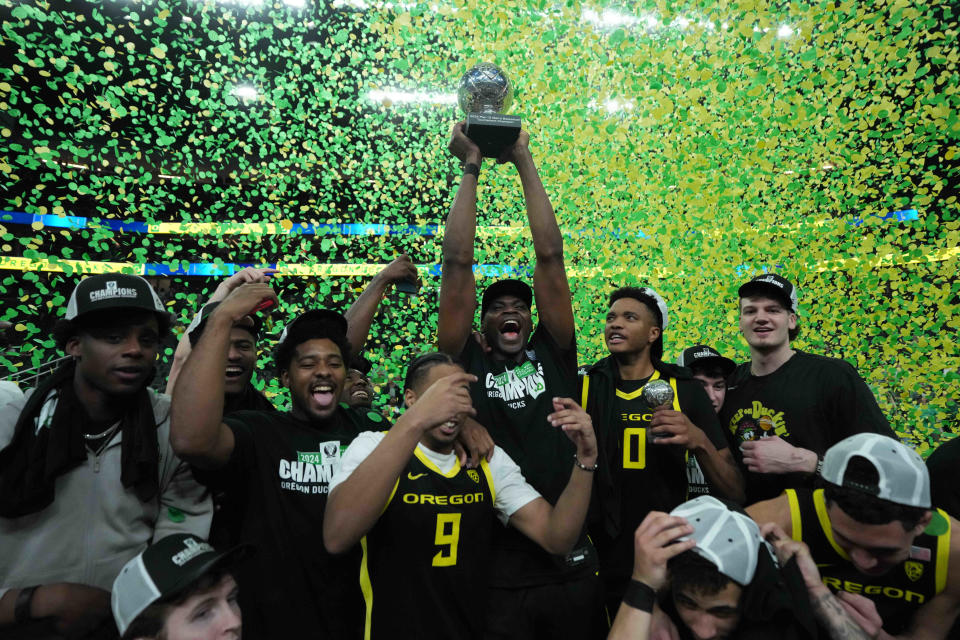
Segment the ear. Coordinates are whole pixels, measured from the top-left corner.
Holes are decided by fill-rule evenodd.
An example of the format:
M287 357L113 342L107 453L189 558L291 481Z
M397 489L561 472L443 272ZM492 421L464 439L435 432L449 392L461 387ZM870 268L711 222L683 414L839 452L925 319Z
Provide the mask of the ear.
M408 389L404 391L404 406L408 408L415 404L417 397L416 393L412 389Z
M797 325L797 317L795 313L790 313L788 317L788 329L791 330L795 329Z
M289 376L288 371L289 370L285 369L280 372L280 377L281 383L283 387L289 387Z
M71 337L66 341L64 349L66 354L70 356L76 357L80 357L80 336L76 335Z
M914 534L918 536L923 533L929 525L932 520L933 515L933 511L928 510L920 520L917 524L913 530Z
M649 335L650 336L649 341L651 344L657 340L661 336L662 332L661 328L656 326L652 326L650 330Z

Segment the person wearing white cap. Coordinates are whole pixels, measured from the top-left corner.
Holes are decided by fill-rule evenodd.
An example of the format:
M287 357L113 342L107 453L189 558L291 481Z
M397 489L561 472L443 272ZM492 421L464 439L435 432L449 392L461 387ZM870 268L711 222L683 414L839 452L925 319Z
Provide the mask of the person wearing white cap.
M234 566L252 551L250 546L237 546L221 553L203 539L195 536L178 534L162 538L127 563L114 580L111 593L111 610L122 640L240 640L242 628L242 616L238 600L238 586L233 574Z
M848 437L827 450L821 470L824 487L815 490L789 489L780 497L752 505L746 510L759 524L773 523L795 540L806 543L824 584L836 592L845 591L841 601L864 628L882 627L883 633L919 638L945 638L960 609L960 525L946 513L931 506L929 476L920 456L911 448L894 439L876 434L863 433Z
M594 501L599 521L591 522L591 537L597 546L608 614L612 616L628 583L633 550L632 533L650 511L670 511L688 498L687 460L697 459L708 483L720 495L741 502L743 498L742 480L713 408L700 383L693 379L688 369L662 361L663 335L669 324L669 312L663 298L650 287L622 287L610 295L604 335L609 355L588 368L582 375L581 404L593 418L601 455ZM667 383L673 399L656 407L643 394L645 385Z
M154 539L176 532L208 535L212 510L210 499L183 462L174 453L168 439L170 398L149 388L162 339L168 334L171 320L160 299L145 278L126 274L99 274L80 280L70 296L64 317L54 326L53 338L70 357L23 398L0 409L0 636L43 638L79 637L110 631L109 588L119 569Z
M849 435L861 432L872 432L895 437L869 388L853 366L841 359L810 354L792 347L792 342L798 335L798 292L794 285L778 274L766 273L751 279L739 288L739 329L750 348L751 360L740 365L730 377L720 420L734 442L738 460L745 469L747 504L775 497L787 488L810 487L823 455L828 447Z
M702 496L682 504L669 513L651 512L636 530L634 538L635 551L632 578L611 629L609 640L643 640L657 633L693 640L719 640L724 638L793 640L816 637L815 625L799 572L793 566L780 571L756 524L745 514L710 496Z

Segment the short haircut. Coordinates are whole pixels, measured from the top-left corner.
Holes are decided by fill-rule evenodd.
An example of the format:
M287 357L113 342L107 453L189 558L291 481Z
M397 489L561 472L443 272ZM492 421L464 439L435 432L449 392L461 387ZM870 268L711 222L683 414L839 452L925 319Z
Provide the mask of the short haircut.
M907 532L917 526L928 510L924 508L903 505L879 498L865 491L824 482L824 496L828 504L833 503L852 519L862 524L873 525L882 525L898 520ZM876 487L879 483L879 473L871 462L863 456L851 456L842 480L866 487Z
M276 368L279 373L288 369L297 347L304 342L315 339L328 339L338 346L345 365L350 362L351 352L351 346L346 337L337 324L325 319L316 319L306 318L289 325L288 333L283 341L276 347L274 355Z
M234 575L228 567L216 567L203 575L183 590L158 600L147 607L131 622L120 640L132 640L143 637L154 638L158 640L166 640L166 634L164 628L168 617L172 610L186 602L189 598L198 593L214 588L227 575Z
M608 308L612 306L616 301L625 298L630 298L638 301L645 305L651 312L661 329L663 325L663 317L655 299L645 292L644 288L634 287L621 287L612 292L609 299Z
M706 596L710 596L718 593L727 587L733 580L720 572L716 565L692 550L688 550L672 558L668 562L671 590L675 594L682 591Z
M430 369L439 365L453 365L463 368L463 365L456 359L446 353L438 352L428 352L419 355L414 359L408 367L404 382L404 391L409 389L418 390Z
M75 336L101 327L122 324L117 322L118 314L123 309L111 308L84 314L72 320L60 319L54 325L51 334L58 348L64 349L68 341ZM157 318L158 328L158 337L161 341L169 336L172 322L170 314L162 314L143 309L131 308L124 317L128 319L140 315L153 315Z

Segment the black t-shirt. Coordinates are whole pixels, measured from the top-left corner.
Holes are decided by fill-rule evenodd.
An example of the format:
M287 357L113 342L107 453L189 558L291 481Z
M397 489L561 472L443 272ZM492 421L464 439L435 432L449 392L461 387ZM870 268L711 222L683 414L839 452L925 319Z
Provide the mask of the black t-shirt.
M362 599L356 579L359 565L359 548L341 556L328 555L322 542L322 524L330 480L338 466L342 452L361 430L382 430L386 423L378 416L357 413L340 407L329 422L320 426L295 418L291 413L248 411L236 412L223 420L233 430L235 445L229 462L221 469L203 472L200 477L215 490L225 490L242 511L239 541L254 545L257 552L239 566L240 602L244 620L244 636L252 639L286 637L359 638L362 630Z
M855 368L843 360L798 351L775 372L762 376L751 375L749 362L740 365L730 379L725 401L720 414L720 421L731 440L735 459L743 465L739 447L744 441L777 436L796 446L813 451L822 456L830 446L851 435L863 432L873 432L896 437L882 413L872 393ZM747 504L776 497L787 488L811 487L811 474L762 474L749 472L744 468Z
M576 346L574 342L567 348L561 348L545 328L541 326L532 333L521 362L493 360L473 339L469 339L460 357L467 371L477 376L478 382L470 386L478 423L486 427L494 441L518 464L527 480L550 504L555 504L569 481L576 448L563 431L550 425L546 417L553 412L552 397L576 398L577 380ZM517 587L551 583L573 576L586 575L595 569L593 554L584 536L568 559L552 556L515 529L496 527L494 539L494 562L492 584L496 586Z
M941 443L937 448L927 459L926 464L930 477L931 500L933 504L943 509L954 518L960 519L960 484L958 474L958 468L960 468L960 438L955 438L949 441Z
M613 470L614 481L620 485L620 533L611 539L602 528L592 534L600 557L601 572L605 579L620 579L624 587L633 567L634 531L650 511L668 512L687 500L687 452L682 446L657 444L649 430L653 412L641 396L642 387L648 382L650 378L632 381L617 380L614 423L602 426L610 431L604 441L609 443L608 450L602 453L604 462ZM700 383L695 380L667 378L676 390L673 409L682 411L690 421L699 427L718 450L728 447L714 410Z

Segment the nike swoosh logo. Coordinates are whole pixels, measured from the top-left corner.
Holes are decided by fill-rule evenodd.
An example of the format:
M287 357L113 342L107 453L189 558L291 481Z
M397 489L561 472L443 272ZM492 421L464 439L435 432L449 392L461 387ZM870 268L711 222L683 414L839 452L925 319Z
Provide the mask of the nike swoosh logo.
M408 472L407 478L411 480L415 480L426 475L425 473L416 474L412 474L412 472Z

